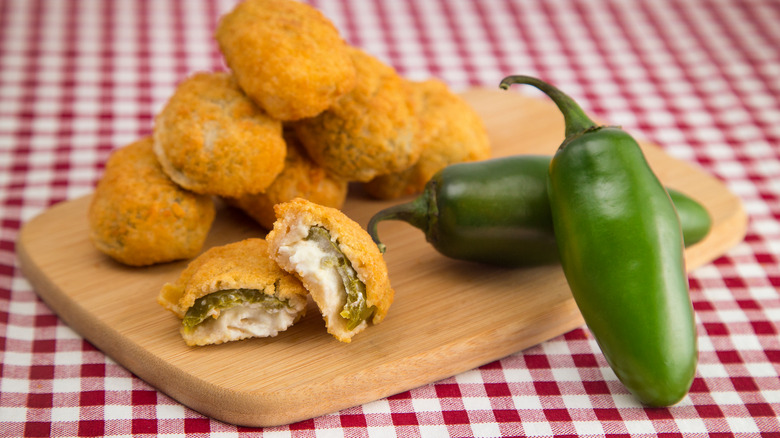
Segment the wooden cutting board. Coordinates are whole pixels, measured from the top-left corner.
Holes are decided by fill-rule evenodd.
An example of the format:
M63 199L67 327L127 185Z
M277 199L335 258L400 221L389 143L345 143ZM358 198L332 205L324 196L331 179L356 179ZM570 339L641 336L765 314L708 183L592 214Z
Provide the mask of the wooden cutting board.
M305 318L279 336L197 348L187 347L178 334L178 319L155 303L161 285L178 277L187 261L142 268L123 267L97 252L89 242L86 217L90 196L58 204L23 226L17 245L22 270L42 299L71 327L120 364L161 391L193 409L218 420L246 426L267 426L291 423L371 401L430 383L496 360L577 328L584 324L558 265L516 269L503 269L447 259L430 248L420 231L402 222L382 222L380 233L389 250L385 255L396 298L385 321L356 336L351 344L340 343L326 333L321 317L311 305ZM514 91L471 90L462 94L484 118L497 157L522 153L553 154L563 137L563 118L551 102L531 98ZM711 212L714 223L710 236L685 252L689 270L711 261L744 238L747 220L740 203L722 183L690 165L671 158L654 145L642 143L649 162L664 183L697 199ZM262 235L266 232L234 209L221 208L205 248ZM381 202L365 198L356 187L342 210L364 227L374 212L401 201Z

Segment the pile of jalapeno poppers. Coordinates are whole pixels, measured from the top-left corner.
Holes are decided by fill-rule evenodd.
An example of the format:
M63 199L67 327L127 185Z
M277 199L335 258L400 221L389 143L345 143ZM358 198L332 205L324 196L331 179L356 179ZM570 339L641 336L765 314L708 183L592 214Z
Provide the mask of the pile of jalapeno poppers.
M712 221L705 207L682 193L664 187L649 166L637 142L620 128L595 124L572 99L550 84L529 76L509 76L499 84L503 90L516 83L534 86L551 98L565 117L565 139L552 157L524 155L447 166L432 177L417 199L379 211L370 221L367 230L382 251L385 247L378 237L378 223L385 220L403 220L422 230L433 247L442 254L456 259L512 267L559 262L586 323L620 381L646 406L671 406L685 397L692 383L698 359L697 337L685 266L684 248L703 239L709 232Z

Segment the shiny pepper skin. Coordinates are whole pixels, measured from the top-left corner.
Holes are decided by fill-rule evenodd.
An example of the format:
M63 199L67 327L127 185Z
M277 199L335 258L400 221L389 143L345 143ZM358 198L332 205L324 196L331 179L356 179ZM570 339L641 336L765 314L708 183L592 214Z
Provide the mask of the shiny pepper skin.
M627 389L643 404L653 407L669 406L677 403L686 395L693 381L698 360L697 337L684 260L684 245L678 216L667 192L649 166L637 142L620 128L596 126L573 100L554 87L538 79L526 76L509 76L500 83L504 90L513 84L528 84L541 90L553 100L564 115L566 129L565 138L551 161L548 177L548 194L561 264L574 298L585 321L614 372Z
M413 200L386 208L376 213L367 226L369 233L380 248L384 247L378 236L378 223L387 220L404 221L422 230L427 241L441 254L454 259L506 267L534 266L558 262L558 250L555 238L547 190L547 175L552 156L542 155L514 155L481 161L452 164L439 171L429 180L421 194ZM686 246L695 244L708 235L711 227L711 218L708 212L700 203L681 192L667 189L679 213Z

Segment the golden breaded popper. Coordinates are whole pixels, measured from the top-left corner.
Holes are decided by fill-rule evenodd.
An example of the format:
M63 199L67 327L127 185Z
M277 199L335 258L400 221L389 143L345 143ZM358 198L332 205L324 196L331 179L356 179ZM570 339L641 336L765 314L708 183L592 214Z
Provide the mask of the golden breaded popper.
M294 123L297 135L313 160L338 176L350 181L366 182L378 175L402 171L416 162L421 152L421 146L413 140L417 127L414 103L405 80L391 67L360 49L351 48L358 72L356 87L337 101L335 105L316 117Z
M91 240L97 249L123 264L134 266L144 266L197 256L201 249L215 216L215 206L211 197L193 193L181 188L168 178L160 166L153 151L151 138L147 137L114 151L106 164L104 173L96 188L88 210L88 218Z
M330 106L342 95L355 86L355 68L347 51L347 45L332 22L312 6L293 0L245 0L221 18L216 33L216 39L227 64L236 76L239 84L252 99L274 118L286 121L315 116Z
M379 176L364 185L366 192L379 199L392 199L421 192L426 184L435 173L450 164L487 159L490 155L490 140L481 118L468 103L448 88L446 84L436 78L420 82L409 82L419 102L418 116L419 128L415 140L422 145L422 152L417 162L410 168L400 172Z
M276 206L275 210L278 218L267 238L271 255L283 269L298 276L317 305L326 323L327 331L341 342L350 342L353 336L367 328L369 319L374 324L378 324L385 318L394 296L383 257L365 230L339 210L318 205L299 198Z
M270 117L242 92L231 74L224 72L200 72L192 75L180 83L161 112L156 117L154 127L154 141L155 151L163 168L170 178L183 187L198 193L235 197L263 191L283 169L286 151L281 122Z
M262 193L246 195L238 198L225 198L226 202L242 210L269 231L273 226L276 218L274 211L274 205L300 197L328 207L341 208L345 201L348 190L348 182L335 177L312 161L292 133L286 132L285 137L288 147L285 168L269 187Z
M211 248L193 260L174 283L165 283L158 297L158 303L172 312L181 319L180 333L187 345L200 346L257 337L271 337L288 328L305 314L307 293L298 279L284 271L269 257L267 241L259 238L250 238L241 241Z

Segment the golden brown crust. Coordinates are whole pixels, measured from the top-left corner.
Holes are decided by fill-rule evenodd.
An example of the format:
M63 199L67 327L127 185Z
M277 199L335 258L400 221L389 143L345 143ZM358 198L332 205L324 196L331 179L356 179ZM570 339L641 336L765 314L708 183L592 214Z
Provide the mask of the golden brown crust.
M305 3L289 0L245 0L237 5L233 10L222 17L216 32L216 39L227 63L245 92L273 117L280 120L294 120L315 116L330 106L342 95L355 86L355 68L347 51L347 46L335 27L322 13Z
M450 164L487 159L490 155L490 141L481 118L467 102L452 92L442 81L435 79L431 79L421 82L409 82L418 97L421 106L418 114L419 128L415 140L422 145L422 152L417 163L405 171L379 176L364 185L366 192L372 196L381 199L392 199L421 192L428 181L436 172Z
M286 151L281 122L272 119L243 94L230 74L222 72L194 74L181 83L155 120L154 133L155 151L163 168L170 178L183 187L198 193L235 197L264 190L282 170Z
M269 231L276 219L274 211L274 205L300 197L321 205L336 208L341 208L345 201L348 190L348 182L332 175L320 166L313 162L302 148L294 134L286 133L285 137L288 147L285 168L269 187L263 193L246 195L238 198L227 198L227 202L241 209Z
M104 174L97 186L88 211L90 238L98 249L121 263L134 266L142 266L194 257L201 249L215 216L214 202L209 196L199 195L182 189L167 177L158 163L153 151L151 138L145 138L115 151L108 160Z
M192 261L174 283L168 283L164 285L158 297L158 303L181 318L197 299L214 292L232 289L255 289L284 300L306 300L307 293L298 279L280 268L269 256L268 245L264 239L251 238L233 243L211 248Z
M335 105L316 117L299 121L294 125L299 138L313 160L333 173L347 180L365 182L381 174L401 171L409 167L418 159L421 149L413 139L416 128L415 108L406 83L393 68L359 49L352 48L351 52L358 70L357 83L354 89L337 101Z
M375 324L380 323L386 316L394 297L394 291L391 287L386 264L382 255L368 233L352 220L339 210L322 206L299 198L288 202L276 205L275 210L278 218L273 229L266 238L269 244L269 250L271 255L284 270L293 271L293 266L279 254L280 247L285 244L286 234L302 223L310 227L321 226L328 230L332 237L337 240L340 251L345 255L366 287L366 303L368 307L377 306L371 322ZM342 342L349 342L353 333L342 331L332 331L329 323L328 330ZM307 280L302 280L305 286Z

